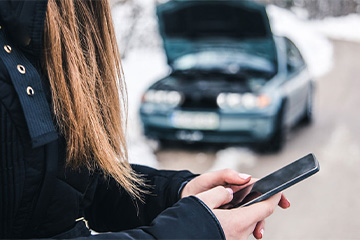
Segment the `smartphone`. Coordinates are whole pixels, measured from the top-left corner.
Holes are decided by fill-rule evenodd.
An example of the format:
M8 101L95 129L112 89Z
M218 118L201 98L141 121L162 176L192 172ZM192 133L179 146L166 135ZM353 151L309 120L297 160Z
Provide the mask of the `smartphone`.
M305 156L257 181L234 193L233 200L229 203L220 207L226 209L249 206L249 205L265 200L279 192L309 177L318 172L320 168L319 163L313 154L309 154Z

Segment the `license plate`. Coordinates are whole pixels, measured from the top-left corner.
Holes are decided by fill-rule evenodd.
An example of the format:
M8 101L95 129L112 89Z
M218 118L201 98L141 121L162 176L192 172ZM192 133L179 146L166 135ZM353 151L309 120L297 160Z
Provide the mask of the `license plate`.
M214 130L218 128L219 126L219 116L217 113L209 112L195 112L177 111L172 114L171 119L172 125L177 128L185 129L204 130Z

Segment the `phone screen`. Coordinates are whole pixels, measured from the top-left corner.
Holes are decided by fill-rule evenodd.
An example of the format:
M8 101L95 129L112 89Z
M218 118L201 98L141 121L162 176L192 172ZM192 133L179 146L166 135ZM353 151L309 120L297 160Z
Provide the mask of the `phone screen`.
M313 154L310 154L284 167L261 179L249 185L235 193L231 202L221 207L224 208L232 208L251 205L251 204L262 201L285 189L306 178L314 174L319 171L319 164Z

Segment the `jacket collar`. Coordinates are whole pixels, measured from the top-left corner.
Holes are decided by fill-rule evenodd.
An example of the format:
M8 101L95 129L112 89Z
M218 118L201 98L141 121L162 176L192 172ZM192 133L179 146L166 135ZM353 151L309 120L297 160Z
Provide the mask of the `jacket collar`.
M47 7L48 0L35 0L37 1L29 0L0 0L0 21L9 38L20 48L24 51L36 57L40 58L42 46L44 26L45 15Z

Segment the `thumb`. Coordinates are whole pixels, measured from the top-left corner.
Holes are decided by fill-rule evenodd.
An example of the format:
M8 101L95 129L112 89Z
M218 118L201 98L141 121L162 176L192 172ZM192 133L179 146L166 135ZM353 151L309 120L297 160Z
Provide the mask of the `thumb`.
M223 205L228 203L232 200L233 196L233 192L231 188L226 188L222 186L219 186L198 194L195 196L197 197L201 200L211 209L215 209Z
M279 193L275 195L266 200L256 203L246 207L241 207L236 209L237 211L241 211L242 216L246 218L248 223L256 223L261 221L265 219L271 215L274 211L280 201L281 197L281 193Z

